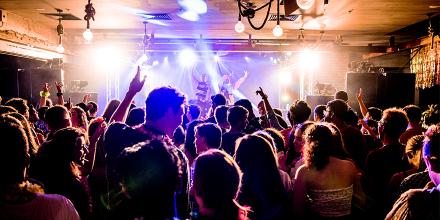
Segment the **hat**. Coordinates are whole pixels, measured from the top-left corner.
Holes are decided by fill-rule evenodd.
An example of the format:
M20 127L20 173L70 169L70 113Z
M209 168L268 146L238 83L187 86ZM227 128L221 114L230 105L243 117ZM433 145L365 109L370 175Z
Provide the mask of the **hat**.
M216 95L211 96L211 99L214 104L221 105L225 105L226 103L226 97L225 99L224 95L220 94L216 94Z

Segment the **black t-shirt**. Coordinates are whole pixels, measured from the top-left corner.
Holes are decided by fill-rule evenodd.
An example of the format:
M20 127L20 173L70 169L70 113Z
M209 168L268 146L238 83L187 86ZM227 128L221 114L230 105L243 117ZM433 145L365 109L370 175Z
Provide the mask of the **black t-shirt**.
M104 144L107 154L108 171L109 191L119 192L118 188L119 186L119 178L114 166L116 157L121 153L124 148L129 147L140 142L148 140L160 140L164 145L173 149L173 153L179 160L182 166L182 170L178 186L176 192L176 198L177 214L180 219L185 219L189 217L188 195L189 193L189 169L188 160L183 152L174 146L171 139L163 133L151 127L146 126L144 124L132 127L122 123L113 123L108 128L104 136Z
M236 148L235 150L235 148L236 140L241 137L245 135L245 133L239 132L227 132L222 135L222 146L221 148L226 152L232 156L234 156Z

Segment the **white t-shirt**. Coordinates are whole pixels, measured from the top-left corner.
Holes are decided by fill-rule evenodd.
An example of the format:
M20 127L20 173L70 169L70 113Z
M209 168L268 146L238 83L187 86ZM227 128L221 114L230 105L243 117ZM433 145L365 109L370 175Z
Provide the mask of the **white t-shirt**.
M6 205L0 207L0 219L31 220L81 220L74 206L71 201L63 196L54 194L41 194L37 193L36 198L29 202L24 204L14 205Z

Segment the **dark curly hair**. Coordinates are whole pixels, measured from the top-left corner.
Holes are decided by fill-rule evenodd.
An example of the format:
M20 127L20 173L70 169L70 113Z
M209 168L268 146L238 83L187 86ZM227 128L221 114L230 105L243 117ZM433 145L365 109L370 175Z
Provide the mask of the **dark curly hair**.
M9 100L5 103L5 106L10 106L17 110L19 113L26 117L29 117L29 108L25 99L19 98L13 98Z
M288 113L288 117L290 122L292 126L302 123L308 119L311 113L311 109L305 101L300 100L296 100L290 108Z
M327 165L329 161L329 157L331 156L331 147L334 143L334 139L333 135L332 130L328 125L319 123L311 125L306 129L305 134L305 142L303 150L304 161L307 168L314 168L318 170L322 169Z

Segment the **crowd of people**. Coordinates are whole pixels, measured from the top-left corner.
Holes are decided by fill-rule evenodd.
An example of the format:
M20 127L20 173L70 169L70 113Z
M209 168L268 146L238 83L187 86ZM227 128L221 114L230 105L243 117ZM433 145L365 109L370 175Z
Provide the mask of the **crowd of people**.
M280 110L272 107L264 90L258 87L257 93L261 98L256 115L250 101L245 98L229 104L228 98L220 94L213 95L210 111L205 116L198 105L188 105L186 95L172 87L160 87L150 91L143 107L136 107L133 103L134 96L141 91L146 79L141 77L138 69L123 100L110 100L101 116L97 116L99 106L87 96L77 105L64 101L62 83L56 83L56 99L50 100L49 84L44 84L39 103L35 105L19 97L0 101L0 134L2 154L0 165L3 177L0 181L0 219L155 219L267 220L310 219L440 219L440 110L436 104L425 111L415 105L382 109L365 106L361 90L357 97L360 109L360 116L349 106L347 93L339 90L333 100L312 110L306 101L297 100L293 102L285 117Z

